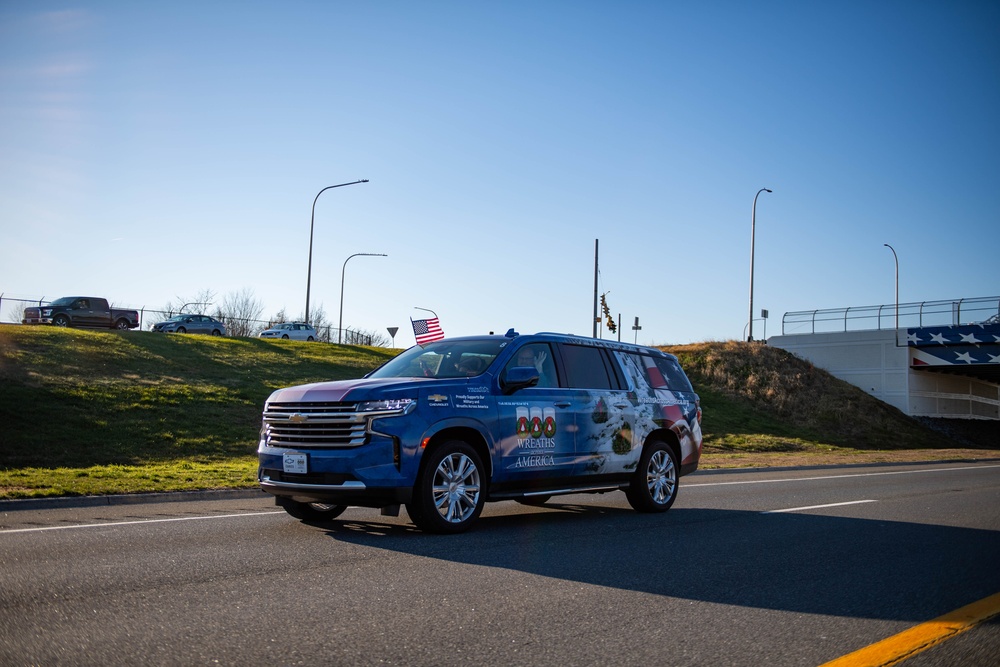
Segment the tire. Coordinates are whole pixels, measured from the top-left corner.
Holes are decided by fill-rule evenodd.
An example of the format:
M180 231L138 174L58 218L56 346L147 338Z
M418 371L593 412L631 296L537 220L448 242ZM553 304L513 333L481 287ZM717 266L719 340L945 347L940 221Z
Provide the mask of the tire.
M221 336L222 334L222 332L221 331L217 329L213 329L211 333L212 336Z
M415 487L413 500L406 506L408 514L417 526L429 532L451 534L463 532L471 527L481 514L486 498L484 485L485 469L478 454L472 446L462 440L448 441L430 453Z
M286 340L290 338L289 337L287 334L283 334L282 337L282 339Z
M515 499L518 503L529 506L541 506L551 499L551 495L536 495L532 496Z
M131 328L129 320L124 319L120 319L115 323L115 328L119 330L128 330Z
M640 459L636 473L626 493L628 501L635 511L647 513L665 512L671 507L677 497L679 474L675 452L664 442L651 442L645 449Z
M185 334L186 332L186 328L182 327L178 327L176 330L176 333L181 334Z
M69 318L65 315L60 314L55 317L53 321L53 326L63 327L67 327L71 324Z
M283 508L291 516L302 521L323 521L335 519L347 509L347 506L322 503L303 503L287 500L282 503Z
M307 339L308 342L313 342L315 340L314 337L310 336Z

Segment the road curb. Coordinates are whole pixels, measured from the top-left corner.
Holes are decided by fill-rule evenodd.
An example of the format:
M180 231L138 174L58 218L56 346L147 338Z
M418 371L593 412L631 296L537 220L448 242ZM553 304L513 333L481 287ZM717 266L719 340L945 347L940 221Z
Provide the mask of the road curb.
M164 502L173 502L252 498L264 498L267 494L258 488L250 489L222 489L189 491L89 496L78 496L0 500L0 512L27 510L122 505Z

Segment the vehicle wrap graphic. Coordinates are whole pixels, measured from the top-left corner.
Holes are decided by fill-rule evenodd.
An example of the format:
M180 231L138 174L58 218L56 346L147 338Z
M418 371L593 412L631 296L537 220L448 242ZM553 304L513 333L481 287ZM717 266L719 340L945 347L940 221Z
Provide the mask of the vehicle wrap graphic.
M301 385L277 390L266 401L258 447L261 488L288 503L318 503L385 507L413 503L417 493L437 493L440 486L422 487L419 483L428 466L443 465L441 450L448 449L467 466L478 456L482 481L468 488L485 488L494 500L629 487L634 502L641 456L651 442L679 448L678 477L696 470L701 447L699 399L675 357L651 349L553 334L538 334L509 348L510 342L493 336L446 339L408 350L362 378ZM460 375L461 363L471 358L486 360L476 376ZM533 375L520 358L529 347L539 375ZM580 354L580 348L602 348L595 353Z

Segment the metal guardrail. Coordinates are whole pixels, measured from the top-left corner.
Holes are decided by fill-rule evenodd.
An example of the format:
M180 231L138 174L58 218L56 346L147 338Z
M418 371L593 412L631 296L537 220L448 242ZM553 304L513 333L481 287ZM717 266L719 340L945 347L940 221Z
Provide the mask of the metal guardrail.
M782 317L782 335L787 335L895 329L897 320L897 304L884 304L882 305L788 312ZM905 303L898 304L898 325L899 329L929 326L944 326L982 323L1000 316L1000 296Z

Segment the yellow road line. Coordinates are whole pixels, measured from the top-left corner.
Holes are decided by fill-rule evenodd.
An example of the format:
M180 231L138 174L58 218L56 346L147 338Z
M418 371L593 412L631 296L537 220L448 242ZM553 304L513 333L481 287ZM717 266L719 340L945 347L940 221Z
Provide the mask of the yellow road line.
M819 667L889 667L961 633L967 631L983 621L1000 613L1000 592L956 610L824 664Z

